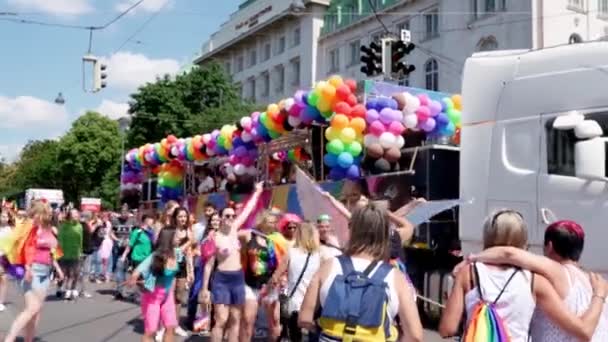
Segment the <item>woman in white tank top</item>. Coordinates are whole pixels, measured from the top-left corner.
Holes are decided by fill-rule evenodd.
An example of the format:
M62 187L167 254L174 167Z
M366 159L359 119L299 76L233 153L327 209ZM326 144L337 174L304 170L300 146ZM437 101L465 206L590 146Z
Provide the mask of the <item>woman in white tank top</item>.
M545 233L544 250L546 257L527 252L518 248L508 247L494 247L467 258L469 262L479 261L496 264L508 264L531 270L546 277L555 288L569 311L577 315L583 314L590 304L594 293L588 275L577 264L583 250L584 242L584 230L576 222L563 220L555 222L548 226ZM569 334L551 321L547 315L540 310L536 310L532 322L531 334L534 342L575 342L577 338ZM605 303L604 308L593 336L592 341L608 341L608 309Z
M536 305L560 327L582 340L589 340L597 324L608 289L605 281L597 275L592 275L591 279L594 295L588 310L580 318L569 312L553 287L545 277L511 267L493 266L477 262L478 277L473 273L473 267L462 268L457 274L454 287L449 297L441 319L439 330L443 338L457 335L464 312L467 318L471 316L473 307L479 302L479 291L484 296L483 300L490 302L494 301L501 291L505 289L497 302L497 313L502 318L512 342L527 342L529 338L530 325ZM521 214L511 210L501 210L486 219L483 231L484 249L496 246L510 246L522 249L527 246L527 229Z

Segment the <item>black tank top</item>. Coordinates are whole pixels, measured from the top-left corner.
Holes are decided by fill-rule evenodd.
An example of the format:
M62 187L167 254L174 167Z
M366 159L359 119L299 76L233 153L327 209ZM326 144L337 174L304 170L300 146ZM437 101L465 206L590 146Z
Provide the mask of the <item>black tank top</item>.
M254 289L260 289L269 282L277 266L277 258L275 249L270 246L271 242L267 240L267 246L262 246L257 240L261 238L254 233L245 248L246 258L246 262L245 281L248 286Z

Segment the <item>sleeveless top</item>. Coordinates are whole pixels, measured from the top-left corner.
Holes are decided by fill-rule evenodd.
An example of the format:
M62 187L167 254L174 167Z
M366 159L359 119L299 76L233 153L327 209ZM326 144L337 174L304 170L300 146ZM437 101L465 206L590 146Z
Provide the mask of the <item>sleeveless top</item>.
M251 238L247 244L244 251L246 260L245 264L245 283L253 289L260 289L269 282L277 266L273 260L276 261L276 256L271 255L274 251L268 246L269 240L266 246L261 245L258 241L259 237L255 234L252 234Z
M588 276L574 265L562 265L568 282L568 286L569 290L564 302L570 311L580 317L589 307L592 296L592 290ZM565 332L548 318L545 313L537 309L534 314L532 325L532 337L534 342L574 342L579 340ZM605 306L591 341L608 341L608 311L605 304Z
M528 342L529 334L530 325L535 308L535 302L531 287L532 274L526 270L520 270L515 274L503 293L496 305L497 312L504 322L509 334L511 342ZM516 269L511 267L504 269L494 268L478 262L476 264L480 278L476 280L476 285L480 287L482 293L485 299L489 301L494 300L499 294L504 287L510 277ZM475 306L480 301L478 290L475 288L469 291L465 296L465 303L467 319L469 319Z
M311 253L307 266L306 261L308 254L306 251L298 247L291 247L288 252L289 258L288 280L287 295L293 294L289 300L288 309L290 313L300 310L306 291L314 275L320 267L321 260L321 256L319 251ZM297 283L301 273L302 274L301 281ZM303 269L306 264L306 270Z

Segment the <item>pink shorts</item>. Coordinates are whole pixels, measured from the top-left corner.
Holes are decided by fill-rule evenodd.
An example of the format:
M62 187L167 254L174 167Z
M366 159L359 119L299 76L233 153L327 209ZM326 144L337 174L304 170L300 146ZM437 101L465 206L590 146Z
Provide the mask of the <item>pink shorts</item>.
M176 314L176 309L174 297L174 291L169 290L168 295L166 289L162 287L156 287L153 292L144 292L141 299L141 306L144 319L144 328L147 335L158 331L160 327L160 322L164 328L175 328L178 324Z

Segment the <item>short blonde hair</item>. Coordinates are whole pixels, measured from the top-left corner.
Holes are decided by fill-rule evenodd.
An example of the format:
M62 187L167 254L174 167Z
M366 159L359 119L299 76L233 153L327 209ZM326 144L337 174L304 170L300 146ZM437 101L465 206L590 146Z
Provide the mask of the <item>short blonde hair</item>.
M52 209L49 204L44 202L45 201L37 200L33 201L29 210L28 213L29 218L33 220L36 224L40 224L44 227L49 227L52 225L53 217L53 213Z
M308 222L303 222L298 224L298 227L295 232L295 247L298 247L304 250L308 253L313 253L319 250L320 244L316 227L312 223Z
M364 207L356 209L352 214L350 221L350 240L344 254L351 256L363 253L368 254L378 260L385 260L389 258L390 246L390 234L389 219L386 211L378 207L377 205L372 203Z
M277 222L275 222L275 227L274 227L276 230L276 223L278 223L278 217L275 211L268 209L269 210L265 210L258 215L257 216L255 222L255 228L261 231L266 232L268 224L268 219L272 217L277 219Z
M485 249L497 246L510 246L520 248L527 248L528 238L527 226L522 215L516 211L507 209L503 209L495 212L486 218L483 227L483 237L484 249Z

